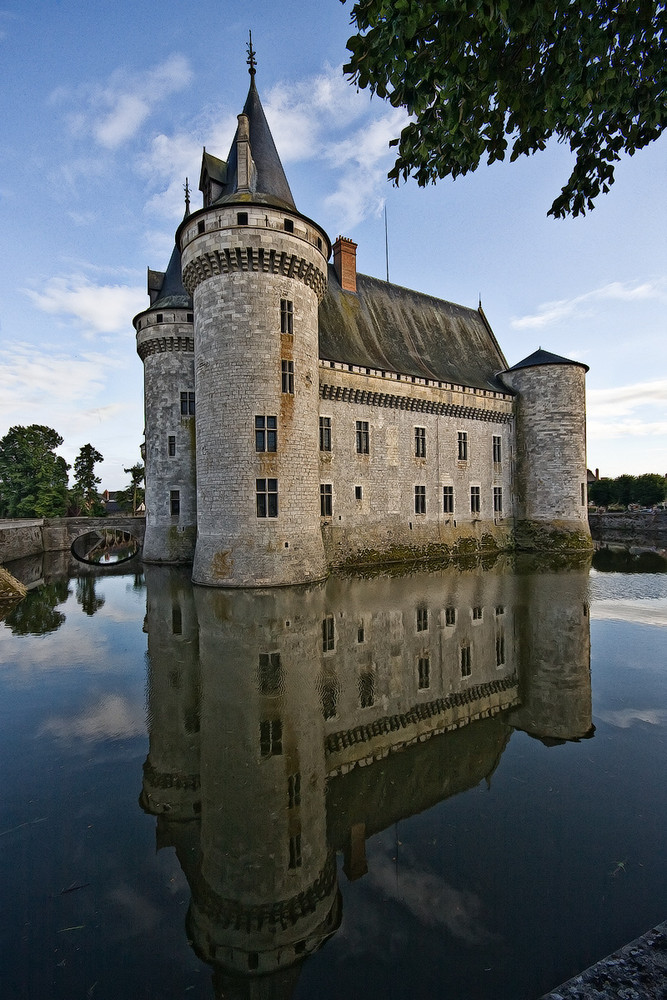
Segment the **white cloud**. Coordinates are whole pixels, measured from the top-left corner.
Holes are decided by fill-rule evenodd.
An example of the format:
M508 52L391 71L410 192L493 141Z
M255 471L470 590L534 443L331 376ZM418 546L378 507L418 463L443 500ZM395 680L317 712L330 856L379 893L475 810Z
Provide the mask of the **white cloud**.
M626 729L638 722L642 722L651 725L664 726L667 722L667 710L657 709L635 709L630 708L618 710L601 710L596 713L598 718L617 728Z
M146 307L145 292L141 287L116 284L95 284L82 274L52 278L41 291L25 290L37 307L44 312L78 320L84 329L84 335L127 331L131 317Z
M595 441L634 437L667 437L667 378L606 389L592 389L587 392L587 433L590 442Z
M94 704L88 707L79 715L54 717L44 722L37 736L51 735L58 739L70 740L73 738L88 741L129 738L143 735L145 731L145 720L143 708L138 703L116 694L109 694L102 697Z
M182 89L190 82L192 75L188 60L180 54L173 54L163 62L141 73L135 73L122 69L116 70L104 86L86 86L73 93L65 88L55 88L50 97L50 104L63 104L68 101L73 106L68 118L70 129L75 135L92 135L97 143L107 149L114 150L132 139L157 106L172 94Z
M621 302L633 302L650 300L663 301L667 300L667 279L656 279L658 280L639 283L625 282L613 282L599 288L575 297L545 303L539 306L536 314L513 318L510 325L515 329L521 330L532 329L541 329L572 317L586 315L591 312L590 306L596 303Z

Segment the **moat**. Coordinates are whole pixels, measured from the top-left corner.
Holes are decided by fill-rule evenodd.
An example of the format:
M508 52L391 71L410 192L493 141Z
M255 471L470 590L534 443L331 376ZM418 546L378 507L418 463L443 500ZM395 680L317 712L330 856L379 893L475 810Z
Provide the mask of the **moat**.
M605 552L557 567L502 556L436 571L344 578L305 588L231 592L191 586L187 571L126 563L105 574L86 566L62 576L39 557L19 568L33 589L0 623L1 736L4 773L1 825L3 894L1 980L7 1000L154 998L463 998L533 1000L666 917L667 725L667 563L658 556Z

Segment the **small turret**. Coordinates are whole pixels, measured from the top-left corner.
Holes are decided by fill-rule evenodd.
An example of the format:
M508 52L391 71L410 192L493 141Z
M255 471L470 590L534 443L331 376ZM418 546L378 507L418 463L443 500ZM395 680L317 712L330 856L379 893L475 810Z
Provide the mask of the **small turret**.
M133 319L137 340L137 351L144 365L145 451L146 485L146 531L142 558L147 562L181 563L192 561L196 529L196 502L194 418L194 336L192 300L183 286L181 275L181 256L179 248L175 246L165 273L148 269L149 308ZM186 180L186 219L189 213L189 192Z
M592 548L587 509L586 425L585 416L585 376L589 366L540 350L500 374L502 381L517 394L516 422L515 535L519 547L528 549L557 548L570 550Z

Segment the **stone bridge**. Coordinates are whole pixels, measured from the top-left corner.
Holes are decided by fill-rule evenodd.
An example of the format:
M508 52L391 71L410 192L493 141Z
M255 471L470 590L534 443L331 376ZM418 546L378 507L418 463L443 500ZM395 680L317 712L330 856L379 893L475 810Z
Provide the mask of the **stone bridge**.
M145 517L134 517L126 515L112 515L105 517L86 517L10 520L0 519L0 564L45 552L69 551L76 538L90 531L100 528L118 528L130 532L143 545L145 530Z

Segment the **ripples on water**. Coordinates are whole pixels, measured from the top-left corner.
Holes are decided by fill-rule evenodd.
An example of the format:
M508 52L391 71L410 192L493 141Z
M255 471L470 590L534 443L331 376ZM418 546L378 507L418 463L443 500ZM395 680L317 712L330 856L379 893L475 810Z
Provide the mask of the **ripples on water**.
M147 566L146 572L52 578L44 566L30 570L38 587L0 623L0 746L2 754L3 1000L142 997L373 998L456 997L531 1000L666 917L667 673L665 669L667 574L576 569L538 571L523 562L516 573L497 565L365 580L330 580L324 587L235 593L191 587L187 572Z

